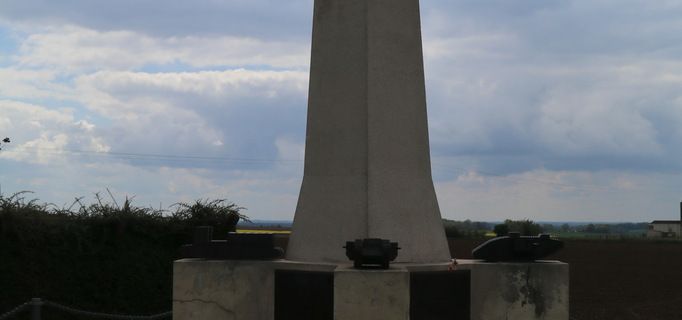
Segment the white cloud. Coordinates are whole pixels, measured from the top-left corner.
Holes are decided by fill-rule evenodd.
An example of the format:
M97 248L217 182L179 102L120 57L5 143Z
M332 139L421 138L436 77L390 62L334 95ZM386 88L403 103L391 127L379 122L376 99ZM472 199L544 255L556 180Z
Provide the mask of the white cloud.
M0 13L0 19L12 24L27 26L48 26L78 25L89 29L105 31L115 31L126 30L157 37L204 35L246 35L257 38L301 38L302 34L309 33L313 0L291 0L283 2L276 0L263 0L197 1L187 2L181 1L163 2L130 0L108 1L77 0L65 2L14 0L4 0L2 5L3 9Z
M107 151L111 148L105 143L103 138L95 133L95 125L83 120L76 120L69 110L54 110L41 106L7 100L0 100L0 119L1 129L4 135L12 137L12 143L0 153L0 158L29 163L46 164L53 162L65 163L64 155L71 150L82 150Z
M462 220L467 219L482 221L501 221L505 219L529 219L545 221L644 221L651 218L662 219L678 217L679 211L676 207L678 202L670 199L677 199L682 175L644 174L615 172L557 171L536 170L518 174L499 176L482 175L474 171L470 171L452 180L437 182L436 187L443 216L452 219Z
M535 129L541 142L545 148L558 155L580 156L585 155L599 155L622 156L637 155L660 156L664 147L658 140L655 124L641 114L642 108L632 104L632 100L639 97L624 97L622 92L607 92L608 87L596 86L595 90L578 94L577 90L553 90L538 110L539 115Z
M305 148L303 141L294 140L294 139L286 137L279 137L275 139L275 145L278 151L278 158L283 160L296 161L300 160L301 162L304 158Z
M71 73L90 72L97 70L129 70L151 65L185 64L190 67L206 67L256 65L283 68L305 68L309 60L309 46L304 42L286 42L274 40L266 41L255 38L234 36L201 36L167 37L161 38L148 36L130 31L99 31L73 26L47 28L31 34L21 43L19 53L15 58L17 65L24 67L55 69L61 72Z
M477 58L462 58L458 56L435 55L427 67L432 138L435 153L439 155L481 155L481 162L488 162L487 156L498 155L496 169L505 172L543 167L547 168L600 170L608 167L611 161L613 168L636 171L643 170L661 171L681 169L682 154L676 146L682 143L679 132L682 125L682 83L677 75L682 73L682 65L678 60L665 57L636 57L614 53L613 57L594 56L563 61L560 55L555 56L553 62L546 57L535 59L535 53L513 47L504 57L482 54ZM533 158L526 167L503 166L505 156ZM495 50L489 48L485 40L477 47L476 42L468 43L470 52ZM441 51L458 51L457 41L451 42L446 39L441 42L452 46Z
M0 97L10 98L31 99L68 99L70 91L67 86L56 81L57 77L56 73L52 71L43 69L33 70L20 69L15 67L9 67L5 68L0 68Z
M267 171L247 171L223 169L180 168L151 166L147 167L121 162L114 158L103 157L86 165L78 161L79 157L72 157L70 161L53 161L37 166L25 166L19 170L3 170L0 174L3 192L8 193L18 190L32 190L40 201L54 203L58 206L69 206L75 197L86 196L85 203L95 201L94 194L99 192L105 195L107 187L120 203L126 197L134 197L134 205L167 208L176 202L191 202L198 199L226 199L248 209L244 212L254 219L291 219L294 212L301 180L298 167L286 166Z
M281 134L291 134L291 129L286 123L298 115L302 122L305 118L305 93L307 85L307 73L295 71L254 71L239 69L240 70L172 73L113 72L102 71L76 78L74 90L78 93L77 100L90 110L113 121L108 137L115 142L114 149L128 151L166 153L171 149L173 154L220 155L229 154L234 157L268 157L272 154L259 154L263 148L269 148L274 152L274 138ZM253 114L253 120L247 120L237 115Z
M174 97L169 97L168 92L196 95L205 99L220 99L226 106L231 101L244 97L258 95L270 100L281 99L292 93L297 94L304 94L307 87L307 73L298 71L257 71L241 69L223 71L180 72L168 73L123 72L109 71L102 71L91 74L80 76L75 80L76 88L79 92L85 92L85 96L94 92L101 92L108 93L110 97L118 97L127 103L134 98L152 97L156 100L163 100L167 103L175 103ZM84 100L96 110L102 96L95 96L91 99Z

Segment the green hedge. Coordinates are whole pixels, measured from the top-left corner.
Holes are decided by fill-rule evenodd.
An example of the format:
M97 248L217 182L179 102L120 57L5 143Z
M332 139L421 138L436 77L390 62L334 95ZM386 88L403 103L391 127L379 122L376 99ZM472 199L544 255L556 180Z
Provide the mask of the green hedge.
M75 205L78 209L59 209L43 204L24 200L25 192L8 197L0 196L0 314L34 297L38 297L87 310L112 313L149 314L171 310L172 261L176 259L179 246L191 241L191 228L200 225L214 225L218 236L232 230L241 216L239 207L223 200L199 200L192 204L178 204L170 212L132 206L130 200L126 199L122 206L103 202L97 196L97 203L85 207L78 199ZM74 319L57 311L45 310L43 319Z

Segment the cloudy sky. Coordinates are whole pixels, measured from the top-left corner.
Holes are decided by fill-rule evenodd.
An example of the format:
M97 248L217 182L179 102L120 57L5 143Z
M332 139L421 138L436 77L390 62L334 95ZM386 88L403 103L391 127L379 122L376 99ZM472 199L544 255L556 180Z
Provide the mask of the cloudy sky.
M68 206L77 195L93 200L92 194L110 189L117 197L135 196L134 204L157 207L200 198L227 198L249 209L245 213L255 219L292 219L302 176L312 10L312 0L226 0L178 1L140 0L94 1L0 0L0 136L13 139L0 150L0 184L5 195L29 189L42 201ZM678 218L682 189L682 2L678 0L517 0L421 0L433 173L442 213L445 218L493 221L509 218L527 218L544 221L640 221Z

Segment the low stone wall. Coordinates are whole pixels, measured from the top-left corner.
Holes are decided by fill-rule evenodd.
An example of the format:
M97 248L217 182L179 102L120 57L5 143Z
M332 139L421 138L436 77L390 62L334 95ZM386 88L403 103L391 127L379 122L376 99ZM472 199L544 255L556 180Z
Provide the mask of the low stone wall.
M415 320L426 319L424 315L414 313L415 301L434 303L434 309L449 301L437 301L440 297L425 299L413 299L415 294L441 294L435 292L444 292L442 286L432 293L428 290L417 292L411 288L411 280L416 273L448 276L449 264L422 265L394 264L387 270L356 270L347 265L298 263L283 260L273 261L208 261L196 259L185 259L174 262L173 301L173 315L176 320L195 319L226 319L275 320L292 319L291 310L284 316L277 317L275 295L279 271L293 271L329 275L329 290L314 288L324 295L333 295L327 310L306 311L296 320L321 320L318 315L323 314L330 320L372 320L376 319ZM489 263L473 260L460 260L456 268L460 273L466 271L467 282L450 282L468 289L468 295L458 295L458 299L469 300L463 304L452 300L451 305L469 309L452 313L456 319L495 320L524 319L568 319L568 265L560 262L548 261L529 263ZM283 293L280 287L279 294L292 301L318 298L303 294L304 288Z

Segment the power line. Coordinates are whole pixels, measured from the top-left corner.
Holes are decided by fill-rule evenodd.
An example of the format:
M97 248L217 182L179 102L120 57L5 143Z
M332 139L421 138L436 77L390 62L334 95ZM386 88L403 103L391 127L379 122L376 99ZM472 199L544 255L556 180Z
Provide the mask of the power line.
M609 187L603 186L598 185L586 184L577 185L545 180L507 175L476 169L475 168L474 172L482 174L486 176L491 176L514 180L531 182L540 184L551 185L559 187L563 187L581 189L595 191L593 190L605 191L609 191L613 190ZM470 169L461 167L457 167L440 163L433 163L433 165L438 167L452 169L461 172L468 172L472 170Z
M146 153L124 152L99 151L72 149L43 148L39 147L31 147L29 148L23 147L22 150L16 150L16 148L8 149L2 151L7 153L30 154L40 151L44 151L50 154L60 155L65 153L77 155L87 155L104 156L136 160L194 160L234 162L253 163L299 163L303 161L298 159L277 159L255 158L247 158L216 156L200 156L180 155L166 154Z
M205 156L150 153L126 152L100 151L75 149L65 149L34 147L24 147L18 151L16 146L2 150L2 152L24 154L35 153L39 151L44 151L51 154L60 155L65 153L75 155L86 155L110 157L131 160L158 160L178 162L179 161L210 161L252 164L278 163L283 164L299 164L304 161L301 159L279 159L257 158L250 158L219 156ZM488 176L497 177L519 181L524 181L539 184L593 191L611 191L612 189L606 186L587 184L571 184L532 178L507 175L484 170L474 169L473 171ZM435 162L433 161L432 166L453 170L462 173L470 172L473 169Z

